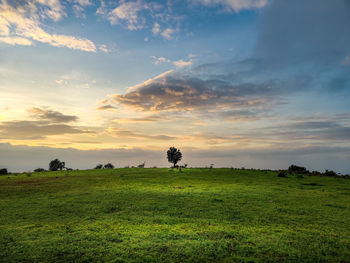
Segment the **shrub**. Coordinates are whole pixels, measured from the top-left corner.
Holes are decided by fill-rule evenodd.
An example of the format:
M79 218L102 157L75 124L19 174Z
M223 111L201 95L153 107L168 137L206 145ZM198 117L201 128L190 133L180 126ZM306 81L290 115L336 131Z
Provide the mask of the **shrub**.
M287 172L285 170L281 170L281 172L280 170L277 176L280 177L287 177Z
M321 176L322 174L320 172L316 171L312 171L311 174L313 176Z
M1 170L0 168L0 175L7 175L8 174L8 170L6 168L2 168Z
M295 165L291 165L288 169L289 174L290 173L305 174L309 173L309 171L304 167L299 166Z
M43 172L47 171L43 168L38 168L33 171L35 172Z
M98 164L94 169L102 169L103 167L103 165L102 164Z
M145 166L145 162L144 162L136 167L140 168L144 168Z
M114 165L110 163L108 163L104 165L104 169L114 169Z
M335 172L331 170L325 170L325 171L324 175L327 176L337 176L336 172Z

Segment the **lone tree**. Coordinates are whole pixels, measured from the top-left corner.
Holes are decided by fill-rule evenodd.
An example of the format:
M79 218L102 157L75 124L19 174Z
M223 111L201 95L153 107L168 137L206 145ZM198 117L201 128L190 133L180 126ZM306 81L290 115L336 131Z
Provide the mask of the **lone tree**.
M173 167L175 168L177 163L182 160L182 154L179 149L178 149L174 147L170 147L168 151L167 152L167 156L168 162L173 163Z
M59 159L56 159L52 160L49 164L49 169L50 171L54 171L61 170L65 168L65 162L61 162Z

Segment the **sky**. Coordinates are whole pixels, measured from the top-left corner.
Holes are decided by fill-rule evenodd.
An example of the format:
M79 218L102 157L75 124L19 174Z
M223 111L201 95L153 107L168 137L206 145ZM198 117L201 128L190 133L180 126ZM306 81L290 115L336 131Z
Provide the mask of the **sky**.
M147 166L170 166L166 159L166 151L172 145L182 150L183 158L182 163L190 166L239 167L269 169L284 169L293 164L302 165L311 170L323 171L329 169L342 173L350 173L350 2L346 0L176 0L169 1L123 0L0 0L0 167L5 167L12 171L27 171L40 167L47 168L49 161L55 158L65 161L68 167L83 169L92 168L97 164L111 162L117 167L137 165L145 161Z

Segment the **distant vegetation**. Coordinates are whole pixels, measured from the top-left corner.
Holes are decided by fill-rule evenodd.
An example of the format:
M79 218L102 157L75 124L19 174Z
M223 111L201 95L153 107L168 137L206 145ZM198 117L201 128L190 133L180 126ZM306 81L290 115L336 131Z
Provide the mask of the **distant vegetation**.
M291 175L296 175L300 177L305 176L322 176L335 177L340 176L344 178L350 178L350 175L342 175L335 172L331 170L326 169L325 172L313 171L311 172L304 167L293 164L288 167L288 170L278 170L277 177L287 177ZM172 168L178 168L181 173L183 168L187 168L189 164L180 165L179 167L178 163L182 160L182 155L181 150L171 146L167 152L167 158L168 162L172 163ZM56 158L49 163L49 171L65 170L70 171L74 169L66 167L65 162L61 161ZM93 168L98 170L103 169L114 169L115 167L111 162L106 164L98 164ZM128 165L123 168L145 168L146 161L140 164L135 166L130 166ZM5 175L10 174L6 168L0 168L0 175ZM34 169L34 172L43 172L47 171L43 168ZM249 169L247 170L266 171L275 171L269 169L265 170L257 169ZM203 168L213 169L214 164L210 164L210 167L206 166ZM238 168L231 167L231 169L235 169L246 170L244 167ZM157 166L153 166L153 168L157 168Z
M35 172L42 172L47 171L43 168L38 168L33 171Z
M94 169L102 169L103 167L103 165L101 164L97 164L99 165L96 165Z
M293 164L287 169L289 170L280 170L278 174L278 177L288 177L288 175L292 175L295 174L299 176L326 176L333 177L340 176L346 178L350 178L349 176L345 176L337 173L331 170L325 170L325 172L323 173L317 171L313 171L311 172L304 167L295 165Z
M104 169L114 169L114 165L110 163L108 163L104 165Z

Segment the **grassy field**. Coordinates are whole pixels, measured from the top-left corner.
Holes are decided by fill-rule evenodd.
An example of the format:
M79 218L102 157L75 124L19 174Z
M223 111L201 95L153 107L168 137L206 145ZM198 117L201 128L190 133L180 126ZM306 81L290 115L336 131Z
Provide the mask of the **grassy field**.
M326 177L298 177L278 178L276 172L226 169L185 169L181 172L164 169L129 169L48 172L6 176L0 177L0 262L7 262L261 262L350 262L350 180Z

